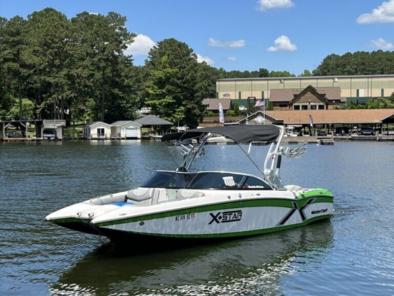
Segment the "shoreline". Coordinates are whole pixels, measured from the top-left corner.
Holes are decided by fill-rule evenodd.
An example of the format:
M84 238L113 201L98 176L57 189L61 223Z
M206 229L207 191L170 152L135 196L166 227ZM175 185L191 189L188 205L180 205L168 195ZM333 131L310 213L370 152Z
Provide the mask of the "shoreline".
M285 137L283 142L292 143L303 143L314 144L322 142L320 141L343 142L352 142L356 141L359 142L368 141L385 142L389 142L394 141L394 135L380 135L370 136L355 135L351 136L329 136L325 137L309 136ZM0 138L0 142L4 143L37 142L60 142L83 141L92 141L96 142L105 141L110 141L112 142L129 140L133 141L147 141L160 142L160 139L154 138L141 138L139 139L135 138L123 139L97 139L75 138L71 138L67 137L67 138L53 140L49 140L41 138ZM209 144L225 144L222 142L213 142Z

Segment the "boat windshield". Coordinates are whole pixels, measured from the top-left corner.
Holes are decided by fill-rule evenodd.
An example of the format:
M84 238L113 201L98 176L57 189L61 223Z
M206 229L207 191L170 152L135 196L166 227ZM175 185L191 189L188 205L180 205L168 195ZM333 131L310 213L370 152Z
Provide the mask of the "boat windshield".
M158 171L141 187L156 188L168 188L175 189L186 188L186 185L194 178L195 174L193 173L186 173L166 171Z
M272 190L272 187L262 180L252 176L226 172L210 172L190 173L167 171L157 171L154 176L145 183L142 187L155 188L162 188L179 189L183 188L188 189L209 189L228 190L232 189L237 190Z

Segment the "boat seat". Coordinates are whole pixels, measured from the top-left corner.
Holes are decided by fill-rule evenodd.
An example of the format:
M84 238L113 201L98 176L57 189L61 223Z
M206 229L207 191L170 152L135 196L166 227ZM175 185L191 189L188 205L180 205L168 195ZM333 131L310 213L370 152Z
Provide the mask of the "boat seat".
M126 197L128 199L135 201L142 201L150 199L153 195L153 193L154 189L148 188L137 188L127 192Z
M202 192L200 192L193 190L179 190L178 192L177 190L176 198L179 199L185 199L196 198L205 196L206 195Z

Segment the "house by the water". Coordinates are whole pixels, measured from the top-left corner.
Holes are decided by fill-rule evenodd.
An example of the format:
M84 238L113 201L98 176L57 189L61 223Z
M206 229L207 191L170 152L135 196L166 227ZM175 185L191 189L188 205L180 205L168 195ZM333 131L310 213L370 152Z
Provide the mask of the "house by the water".
M103 122L94 122L88 125L84 129L84 137L88 139L140 139L146 137L158 137L162 134L169 131L172 125L172 123L157 116L153 115L147 115L133 121L129 120L117 121L110 124Z

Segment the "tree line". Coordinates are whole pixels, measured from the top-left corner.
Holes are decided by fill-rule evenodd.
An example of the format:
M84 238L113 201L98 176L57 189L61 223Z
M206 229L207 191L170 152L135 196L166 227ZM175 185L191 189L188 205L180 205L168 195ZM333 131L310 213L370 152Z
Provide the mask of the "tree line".
M144 66L134 66L132 56L125 54L126 47L133 42L134 34L126 29L126 17L112 11L106 15L94 14L83 12L71 18L67 18L63 13L49 8L31 14L24 18L17 16L10 19L0 18L0 120L11 119L66 119L68 123L88 122L98 120L109 122L122 119L135 119L137 110L143 106L150 106L154 113L177 124L196 127L204 112L201 99L208 97L216 97L216 80L221 78L240 77L265 77L296 76L288 71L272 71L262 68L255 71L225 71L197 61L196 53L185 43L172 38L160 41L150 51ZM377 74L394 73L394 52L378 52L346 54L342 56L330 55L312 72L306 70L301 75Z

